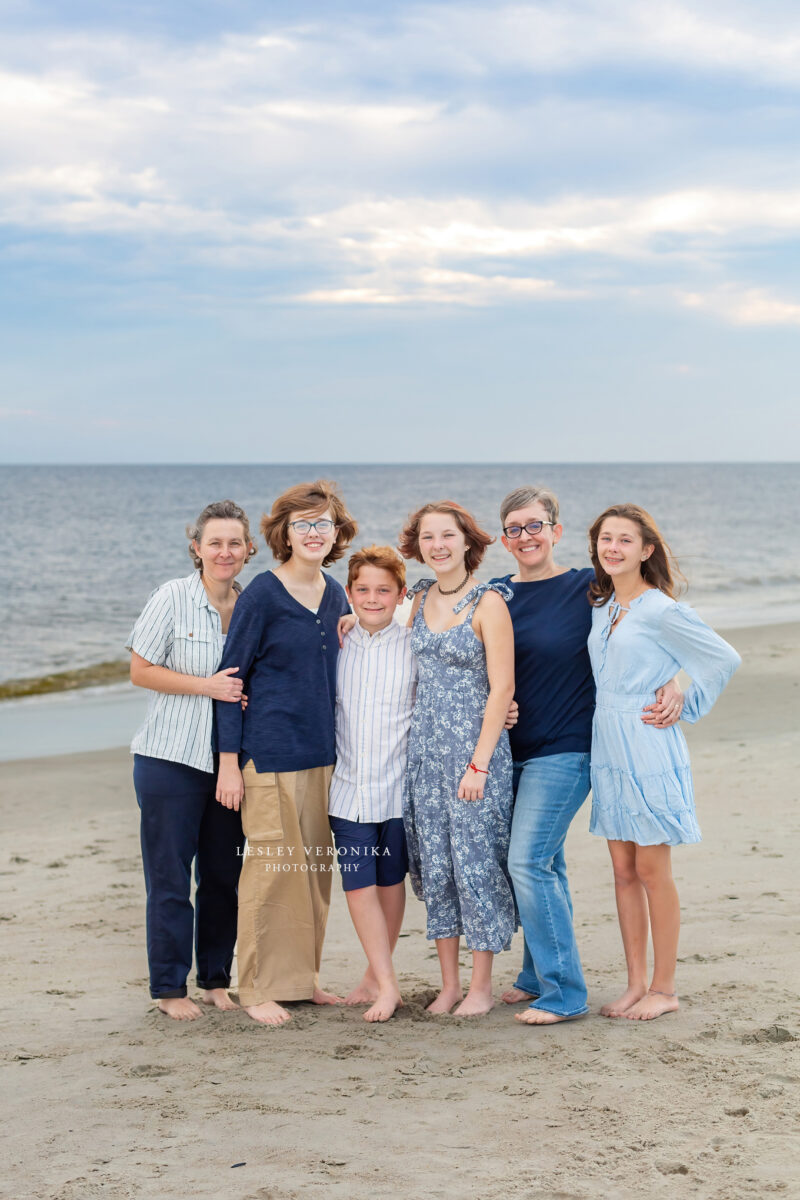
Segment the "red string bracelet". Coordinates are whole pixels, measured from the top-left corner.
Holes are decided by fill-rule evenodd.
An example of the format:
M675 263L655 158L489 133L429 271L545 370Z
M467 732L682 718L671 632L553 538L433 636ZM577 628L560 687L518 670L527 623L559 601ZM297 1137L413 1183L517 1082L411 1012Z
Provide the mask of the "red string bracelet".
M489 772L488 770L483 770L477 767L474 762L470 762L468 769L471 769L473 772L483 774L488 776Z

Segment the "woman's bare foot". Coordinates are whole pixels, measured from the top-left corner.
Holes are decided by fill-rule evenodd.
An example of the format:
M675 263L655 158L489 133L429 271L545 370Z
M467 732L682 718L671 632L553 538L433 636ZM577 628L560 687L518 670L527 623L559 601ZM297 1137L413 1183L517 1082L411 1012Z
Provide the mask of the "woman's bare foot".
M479 991L470 989L462 1002L454 1011L453 1016L466 1017L485 1015L494 1007L494 1000L491 991Z
M529 1025L550 1025L560 1023L577 1019L577 1016L582 1016L586 1014L578 1014L575 1016L563 1016L544 1010L532 1008L528 1008L524 1013L515 1014L515 1019L520 1022Z
M460 988L447 989L443 988L431 1004L427 1006L426 1011L435 1015L449 1014L451 1010L457 1003L463 999L463 993Z
M665 1014L677 1011L679 1007L677 994L651 990L646 995L624 1013L625 1018L633 1020L653 1020Z
M202 1016L201 1009L188 997L160 998L157 1003L158 1009L172 1019L186 1021L196 1020Z
M364 1014L364 1020L371 1022L382 1022L388 1020L394 1013L398 1007L402 1007L403 1003L399 989L388 989L379 993L373 1005Z
M613 1002L603 1005L600 1010L600 1015L607 1017L621 1017L647 994L646 983L635 987L629 986L623 994Z
M201 996L201 1002L206 1005L214 1007L222 1011L232 1011L236 1010L240 1007L229 995L226 989L222 988L205 989Z
M535 998L535 994L530 994L513 985L512 987L502 994L501 1001L506 1004L511 1005L524 1001L530 1001Z
M327 992L317 987L315 988L310 1002L319 1005L335 1005L343 1003L343 999L336 994Z
M367 972L359 983L352 991L348 993L344 1000L344 1004L353 1006L372 1003L379 997L379 988L376 980Z
M291 1013L273 1001L268 1001L252 1006L243 1006L246 1013L256 1022L271 1026L279 1026L291 1020Z

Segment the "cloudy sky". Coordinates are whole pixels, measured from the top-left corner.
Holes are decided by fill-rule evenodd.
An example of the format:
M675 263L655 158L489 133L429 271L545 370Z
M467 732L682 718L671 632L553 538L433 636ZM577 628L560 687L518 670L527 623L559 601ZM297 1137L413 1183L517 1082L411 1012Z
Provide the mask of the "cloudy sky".
M800 449L800 11L790 0L724 1L542 0L538 3L284 2L140 0L5 0L0 44L0 460L10 462L795 460Z

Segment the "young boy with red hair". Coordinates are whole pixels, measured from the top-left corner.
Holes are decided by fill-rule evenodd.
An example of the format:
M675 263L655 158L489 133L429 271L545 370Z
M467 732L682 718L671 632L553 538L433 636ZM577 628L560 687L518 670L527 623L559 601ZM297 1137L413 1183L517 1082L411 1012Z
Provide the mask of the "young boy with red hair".
M417 684L417 666L410 647L410 630L395 620L395 613L405 596L405 564L395 550L387 546L369 546L349 558L347 594L357 621L345 638L337 662L336 705L336 762L329 793L329 816L349 911L369 964L360 984L345 998L348 1004L369 1003L364 1019L371 1022L388 1021L402 1001L391 958L404 916L407 858L402 816L402 797L407 758L407 743Z

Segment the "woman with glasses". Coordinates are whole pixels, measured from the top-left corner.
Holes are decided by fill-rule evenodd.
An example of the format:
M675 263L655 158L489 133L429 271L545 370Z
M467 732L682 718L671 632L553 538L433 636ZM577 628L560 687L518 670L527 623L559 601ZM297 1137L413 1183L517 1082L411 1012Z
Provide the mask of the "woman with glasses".
M335 759L334 724L338 619L350 610L343 588L320 569L340 559L358 529L334 485L322 480L293 486L277 498L260 528L279 566L253 579L237 604L222 665L238 665L248 699L247 711L218 707L220 762L216 799L225 807L240 811L248 845L239 886L238 962L240 1002L252 1019L267 1025L283 1025L292 1015L280 1002L307 1000L317 1004L339 1003L339 998L319 989L319 967L330 899L333 856L328 810L328 789Z
M570 823L588 795L594 687L587 646L592 614L587 592L595 577L593 568L571 569L555 563L554 551L562 535L557 497L543 486L516 488L501 504L502 543L517 562L517 571L500 580L513 592L508 604L514 631L516 697L520 719L510 735L514 769L515 803L509 852L509 867L525 938L522 968L515 984L502 998L509 1005L527 999L531 1006L516 1018L525 1024L553 1024L578 1017L587 1011L587 992L574 933L571 896L567 879L564 846ZM662 729L679 717L682 696L677 686L669 685L642 712L642 722Z
M215 801L216 767L213 749L213 703L241 713L242 681L235 663L220 665L229 625L240 590L235 578L255 552L245 512L230 499L208 505L188 531L193 574L166 582L151 595L129 638L132 683L151 692L146 719L132 742L134 784L140 811L140 834L147 895L146 926L151 995L162 1012L175 1020L196 1020L202 1011L187 995L186 985L195 946L198 984L205 1003L226 1011L238 1007L228 995L237 926L237 890L243 840L239 814L222 810ZM193 861L197 884L194 910L191 901L191 875Z

